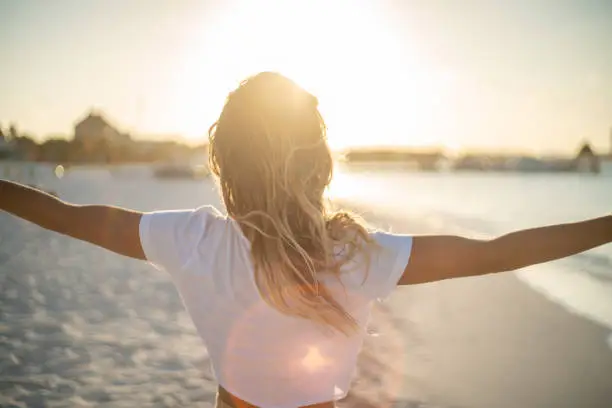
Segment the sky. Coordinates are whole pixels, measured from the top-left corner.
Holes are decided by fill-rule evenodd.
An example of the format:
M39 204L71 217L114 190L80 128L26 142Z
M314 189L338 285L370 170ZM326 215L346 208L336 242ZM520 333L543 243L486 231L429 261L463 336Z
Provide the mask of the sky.
M56 135L71 135L74 123L94 108L104 113L117 128L146 138L180 138L193 142L205 141L206 131L221 111L225 96L242 78L263 70L276 70L289 76L319 97L321 109L328 124L330 144L336 148L370 145L440 146L450 149L508 150L537 153L574 151L586 140L602 151L610 149L612 121L612 2L607 0L498 0L419 0L318 0L302 1L264 0L0 0L0 124L6 128L10 123L41 140Z

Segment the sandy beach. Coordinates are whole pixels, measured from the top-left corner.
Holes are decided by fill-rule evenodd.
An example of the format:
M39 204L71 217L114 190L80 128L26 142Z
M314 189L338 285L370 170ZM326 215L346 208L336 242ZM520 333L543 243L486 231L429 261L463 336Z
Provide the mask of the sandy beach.
M212 406L217 386L208 363L206 350L196 333L168 276L141 262L127 259L84 243L76 242L0 213L0 407L136 407ZM612 352L605 343L609 331L569 313L522 284L511 272L500 275L466 279L399 289L390 299L376 306L351 393L341 407L521 407L612 407ZM49 178L45 183L64 199L79 203L104 203L127 206L140 210L180 208L220 203L210 182L170 181L164 182L138 178L114 179L106 170L70 171L63 180ZM360 209L371 223L403 232L437 232L421 221L404 222Z

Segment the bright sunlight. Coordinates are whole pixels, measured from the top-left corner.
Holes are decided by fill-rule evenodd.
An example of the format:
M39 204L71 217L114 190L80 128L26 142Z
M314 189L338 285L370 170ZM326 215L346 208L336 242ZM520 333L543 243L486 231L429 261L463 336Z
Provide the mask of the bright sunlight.
M215 116L221 108L220 102L231 88L242 78L264 70L278 71L292 78L319 97L321 109L328 124L330 144L335 148L382 143L390 145L397 144L425 145L436 142L431 128L433 108L439 99L440 83L415 59L410 59L410 50L405 43L399 44L386 27L382 13L374 3L341 1L327 2L320 0L305 2L294 2L270 0L253 2L244 0L240 3L228 2L220 12L215 25L202 27L200 39L190 52L183 74L183 106L193 110L190 122L191 136L203 135L202 105ZM205 77L214 78L215 83L205 83Z

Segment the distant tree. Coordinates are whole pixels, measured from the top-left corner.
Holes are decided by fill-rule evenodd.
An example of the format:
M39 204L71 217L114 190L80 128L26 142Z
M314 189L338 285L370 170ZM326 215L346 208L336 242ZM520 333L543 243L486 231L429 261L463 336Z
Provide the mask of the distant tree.
M9 134L8 132L9 139L13 140L17 138L19 135L15 124L11 124L9 128Z
M45 139L50 140L68 140L68 136L65 136L67 135L56 133L58 134L49 134L45 136Z
M0 140L6 139L5 138L5 137L3 129L1 123L0 126Z
M70 142L65 139L59 138L57 139L49 139L44 142L41 146L40 153L41 159L48 162L67 162L70 157Z
M15 138L18 139L24 139L36 144L34 136L30 134L26 133L22 133Z
M38 160L39 147L32 137L26 134L24 134L12 140L17 152L19 157L26 160Z

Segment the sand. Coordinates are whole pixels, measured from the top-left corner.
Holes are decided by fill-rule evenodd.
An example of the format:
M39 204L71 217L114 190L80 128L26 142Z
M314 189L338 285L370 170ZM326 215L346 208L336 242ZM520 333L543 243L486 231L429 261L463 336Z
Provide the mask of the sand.
M399 288L385 304L403 331L400 335L406 343L404 350L405 367L403 384L398 396L419 395L423 399L445 406L510 408L515 407L612 407L612 351L607 343L611 331L571 314L522 283L513 272L493 275L460 279L415 286ZM367 219L398 232L437 233L454 233L453 229L423 219L402 220L350 203L341 203L345 207L350 206ZM539 273L537 266L528 273Z
M0 213L0 406L47 407L143 407L212 406L216 387L208 362L207 354L168 276L144 263L128 259L84 243L76 242ZM400 289L387 301L377 305L350 396L340 404L347 407L612 407L612 353L606 347L603 329L571 315L521 284L511 273L493 277L473 278ZM209 182L153 182L141 178L113 180L105 171L68 173L64 179L47 182L62 198L81 203L105 203L128 206L141 210L188 207L219 202ZM406 224L372 213L367 219L383 226L391 224L398 230L425 230L431 227L421 223Z

